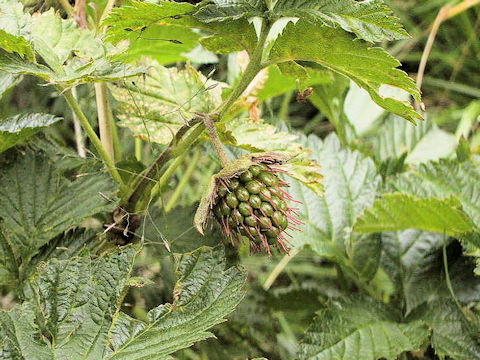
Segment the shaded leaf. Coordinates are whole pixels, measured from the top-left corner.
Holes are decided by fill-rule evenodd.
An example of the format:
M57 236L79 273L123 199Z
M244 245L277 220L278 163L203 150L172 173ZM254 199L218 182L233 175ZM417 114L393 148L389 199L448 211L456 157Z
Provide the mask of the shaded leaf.
M452 300L442 299L431 304L424 315L421 319L431 328L431 342L436 354L442 358L446 356L457 360L473 360L480 359L480 344L472 332L471 328L466 322L463 316ZM469 311L468 316L473 317L477 316Z
M184 253L191 252L201 247L208 246L212 247L222 243L223 235L218 228L210 231L206 231L204 235L200 234L195 228L193 224L193 220L196 210L196 206L192 205L191 207L178 207L173 209L166 214L163 213L161 208L154 206L149 215L145 220L145 231L144 233L146 245L156 245L155 247L161 254L168 254L163 241L168 243L172 253Z
M15 115L0 122L0 153L27 139L44 128L62 119L50 114L35 113L31 114L21 114Z
M116 205L115 201L107 202L99 193L113 199L116 186L108 175L103 173L86 174L75 181L71 182L56 172L55 166L51 164L41 153L35 154L28 152L25 156L18 156L17 160L9 167L4 167L0 176L0 214L4 221L6 230L4 234L11 245L16 256L23 258L23 263L28 263L29 259L37 253L39 248L46 244L51 239L71 227L79 224L86 218L100 212L112 211Z
M185 70L178 70L174 68L167 68L156 64L151 66L144 80L140 80L134 84L128 82L121 86L112 86L112 92L115 98L121 103L117 109L118 116L121 121L120 125L129 128L136 136L146 140L163 144L169 143L173 136L181 126L195 117L195 112L210 113L221 101L221 86L210 87L213 83L192 67L188 66Z
M68 359L102 359L105 354L111 322L117 311L118 302L121 297L131 270L135 251L130 247L115 253L93 259L88 255L67 260L50 259L31 280L26 302L7 312L0 312L0 328L3 358L47 359L57 358Z
M407 323L402 322L400 314L393 309L370 299L358 297L353 297L337 302L332 302L327 309L321 311L306 333L303 342L300 355L300 359L333 360L376 360L380 358L393 358L405 351L418 350L428 335L428 328L420 321L414 321Z
M453 197L445 199L431 198L420 198L398 193L386 194L378 200L360 217L355 225L354 230L363 233L415 229L452 235L468 232L473 230L473 225L470 219L461 209L461 204L457 199Z

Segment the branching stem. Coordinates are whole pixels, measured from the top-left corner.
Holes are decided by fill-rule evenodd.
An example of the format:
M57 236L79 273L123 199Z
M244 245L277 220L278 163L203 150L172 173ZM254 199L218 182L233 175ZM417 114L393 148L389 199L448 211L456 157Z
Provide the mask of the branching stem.
M132 186L133 190L128 198L127 207L128 211L134 212L142 207L143 199L151 197L151 191L156 183L150 179L158 179L162 174L161 170L166 163L188 149L198 138L206 128L202 118L200 117L192 120L178 131L168 146L148 169L140 174ZM240 81L233 89L228 97L213 113L220 119L224 116L235 102L242 94L258 73L265 66L262 62L262 56L265 44L270 28L264 23L255 49L251 56L250 61ZM180 142L186 132L194 125L198 124L185 140Z

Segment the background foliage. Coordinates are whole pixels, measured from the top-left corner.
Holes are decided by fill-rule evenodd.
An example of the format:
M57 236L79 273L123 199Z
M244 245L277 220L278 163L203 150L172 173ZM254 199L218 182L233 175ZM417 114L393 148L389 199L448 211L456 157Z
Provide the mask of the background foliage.
M480 360L480 238L478 226L480 219L479 44L480 1L442 0L303 1L299 0L125 1L88 0L66 1L0 0L0 306L0 359L322 359L329 360L432 359ZM246 243L234 248L213 224L202 235L194 229L193 218L204 189L222 166L214 151L217 145L201 119L213 115L216 131L230 160L249 152L275 151L294 157L284 166L289 193L300 202L291 204L303 224L300 231L291 231L291 253L251 254Z

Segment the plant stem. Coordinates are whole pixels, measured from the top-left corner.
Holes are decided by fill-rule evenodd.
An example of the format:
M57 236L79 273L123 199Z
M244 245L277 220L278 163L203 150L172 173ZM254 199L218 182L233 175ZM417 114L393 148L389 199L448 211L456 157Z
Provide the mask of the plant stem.
M281 273L290 261L298 254L300 250L296 249L291 249L290 254L286 254L270 274L264 284L263 287L265 291L269 290L269 289L273 284L277 278Z
M135 155L136 159L140 162L142 161L142 140L138 138L135 138Z
M127 206L127 210L133 212L139 207L138 203L143 199L151 195L151 191L156 182L155 179L162 175L161 169L170 159L175 157L187 150L190 146L201 134L206 129L201 118L195 118L188 124L186 124L180 128L168 146L155 161L151 166L139 175L138 180L134 185L133 190L129 198ZM197 125L195 129L191 132L187 138L181 141L182 137L195 125Z
M106 151L97 135L82 111L78 103L73 96L71 90L63 89L59 87L58 90L62 93L66 100L69 106L80 122L87 135L91 141L98 152L104 163L114 179L120 184L120 192L125 194L126 189L122 179L116 168L114 163L108 152Z
M110 109L108 99L108 94L107 87L105 83L94 83L96 98L98 119L98 123L100 134L100 138L102 145L109 155L114 162L115 157L113 136L112 121L110 117Z
M228 156L227 155L223 147L223 145L220 139L213 120L211 116L205 116L204 121L204 123L206 127L212 142L217 153L222 163L223 167L225 167L229 162Z
M150 196L154 183L154 179L161 175L161 169L170 159L177 156L187 149L202 133L205 129L205 124L200 122L204 119L199 117L191 120L189 124L184 125L176 134L168 146L149 168L138 176L133 185L133 190L130 194L126 210L134 212L139 207L137 204L143 197ZM220 105L215 112L220 118L224 116L229 109L248 86L258 73L266 64L261 64L262 55L265 43L269 30L268 26L262 25L262 29L259 40L241 80L234 88L225 102ZM191 133L188 138L178 145L176 145L189 129L195 124L199 124Z
M81 158L85 158L86 156L85 146L82 131L81 125L75 113L72 113L73 117L74 131L75 135L75 139L77 150L78 153ZM72 94L75 99L77 99L77 96L76 87L72 87Z
M449 273L448 263L447 250L446 252L447 246L446 236L444 232L443 250L442 248L443 256L443 262L445 273L445 278L447 287L454 302L459 311L462 315L466 322L467 326L471 327L470 326L470 322L466 315L465 314L460 303L455 295L453 287L451 283L451 281Z
M240 81L234 88L230 94L225 102L218 108L216 112L218 113L220 118L222 118L234 103L242 94L254 78L255 78L259 71L263 69L266 65L261 63L265 42L269 32L270 28L264 24L262 24L262 29L259 38L258 42L255 49L250 58L249 64L246 68Z
M156 196L159 192L161 192L167 183L168 181L173 175L177 169L184 161L188 153L185 150L185 152L181 154L169 165L152 190L152 198Z
M191 177L197 165L201 155L201 151L196 151L191 159L190 158L189 164L174 192L165 206L165 212L169 212L176 204L179 198L183 192Z
M282 100L281 106L279 112L278 117L280 121L287 121L288 119L288 115L290 102L292 98L293 93L294 92L290 91L286 93L285 93Z

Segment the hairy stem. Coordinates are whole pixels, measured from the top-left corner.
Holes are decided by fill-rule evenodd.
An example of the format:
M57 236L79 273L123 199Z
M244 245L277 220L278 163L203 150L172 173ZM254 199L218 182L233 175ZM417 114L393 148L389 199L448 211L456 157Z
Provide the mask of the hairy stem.
M103 146L100 140L84 114L81 109L78 103L75 99L71 91L59 88L59 90L65 98L69 106L73 112L77 117L90 140L98 152L103 161L111 175L120 185L120 192L125 193L126 189L122 179L114 164L113 160Z
M217 153L220 159L223 166L225 167L229 162L229 160L222 143L217 132L213 118L210 116L205 116L204 121L204 123L206 127L212 142Z
M140 163L142 160L142 140L138 138L135 138L135 157Z
M95 89L97 108L99 130L100 132L100 138L102 145L112 160L116 159L115 158L114 146L113 127L113 123L110 117L111 114L108 99L108 91L107 87L105 83L95 83L94 85Z

